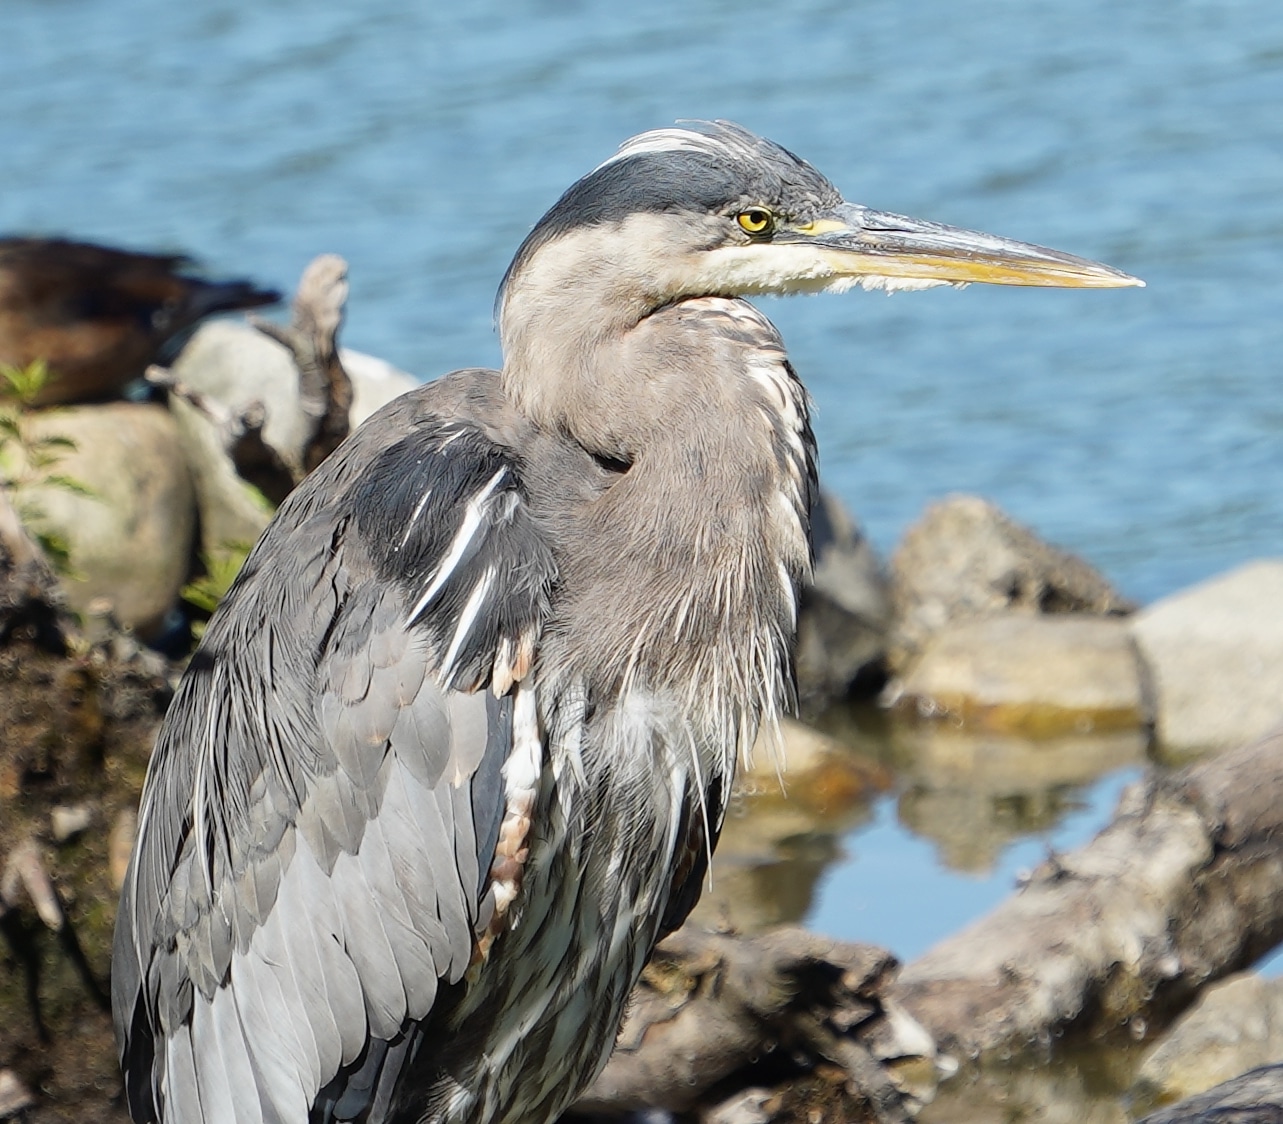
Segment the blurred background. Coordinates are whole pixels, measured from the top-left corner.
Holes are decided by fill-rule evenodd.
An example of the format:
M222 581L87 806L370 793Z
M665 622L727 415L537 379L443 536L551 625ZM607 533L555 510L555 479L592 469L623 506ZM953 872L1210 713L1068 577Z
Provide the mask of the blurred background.
M643 4L271 0L177 4L169 0L7 0L0 12L0 147L6 154L0 232L53 235L194 254L214 275L245 276L289 291L312 256L334 250L351 263L345 343L427 379L459 366L499 363L491 319L495 290L516 244L562 190L632 134L686 117L731 118L792 148L827 174L852 201L1049 245L1106 262L1147 280L1146 290L1065 292L986 289L816 297L768 304L815 399L823 481L855 512L884 558L926 503L954 490L981 493L1047 538L1084 555L1130 597L1144 604L1247 559L1281 552L1283 459L1283 6L1264 0L917 1L652 0ZM728 847L726 885L748 871L769 897L762 920L799 916L836 936L878 941L908 959L1009 892L1018 871L1094 832L1142 761L1145 747L971 746L976 768L960 770L958 744L944 756L885 731L868 715L832 715L826 723L870 765L808 819L794 800L756 858Z

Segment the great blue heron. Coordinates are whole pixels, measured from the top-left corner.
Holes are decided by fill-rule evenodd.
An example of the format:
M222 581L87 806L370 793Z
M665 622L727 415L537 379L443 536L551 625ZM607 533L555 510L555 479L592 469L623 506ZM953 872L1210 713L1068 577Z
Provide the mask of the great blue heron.
M1054 251L850 205L818 171L784 149L729 123L698 123L641 134L568 190L524 240L503 281L497 313L504 369L459 371L404 396L375 415L286 500L209 626L173 701L152 760L117 928L112 991L131 1111L137 1121L545 1121L554 1118L604 1065L630 989L657 939L680 924L698 897L738 758L789 703L796 595L809 570L808 521L816 480L807 398L773 326L743 295L960 283L1117 286L1139 283L1116 270Z

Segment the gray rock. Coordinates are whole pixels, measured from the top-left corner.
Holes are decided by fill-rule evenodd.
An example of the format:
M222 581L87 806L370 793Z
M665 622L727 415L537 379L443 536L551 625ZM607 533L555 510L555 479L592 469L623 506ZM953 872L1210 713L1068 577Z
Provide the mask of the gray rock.
M988 501L974 496L954 495L932 505L906 534L892 560L892 588L895 617L890 654L893 669L900 670L929 637L950 623L1014 609L1043 614L1070 613L1120 614L1133 609L1093 567L1074 555L1046 543Z
M189 573L195 529L195 497L177 426L168 411L156 405L121 402L44 411L31 418L31 434L66 438L75 443L49 470L90 490L88 496L53 482L19 489L19 507L40 513L33 522L62 536L68 544L73 578L64 582L68 602L82 614L98 599L109 601L116 620L146 636L160 628Z
M1138 1071L1133 1093L1154 1103L1178 1100L1202 1093L1231 1078L1262 1065L1283 1063L1283 981L1248 973L1228 978L1206 989L1195 1005L1182 1016L1147 1053Z
M849 512L830 493L823 493L812 514L812 540L815 553L814 584L801 595L795 655L799 690L805 709L816 712L829 702L856 693L874 694L886 677L882 673L891 615L890 586L875 552ZM860 693L861 685L867 683L869 690Z
M1133 620L1133 633L1154 680L1157 737L1163 748L1177 754L1230 748L1253 740L1283 721L1283 560L1256 561L1154 603Z
M926 641L925 648L889 691L888 702L911 706L924 717L948 716L986 729L1039 736L1139 728L1151 719L1141 668L1126 620L1097 616L1039 616L1009 611L1003 614L950 623Z

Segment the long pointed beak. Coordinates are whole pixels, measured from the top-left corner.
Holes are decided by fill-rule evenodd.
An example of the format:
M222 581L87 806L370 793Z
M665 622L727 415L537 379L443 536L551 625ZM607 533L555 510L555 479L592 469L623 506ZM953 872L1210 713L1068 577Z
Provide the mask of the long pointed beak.
M822 251L827 264L840 276L897 279L913 282L958 283L977 282L1006 285L1102 288L1145 285L1141 280L1100 263L1030 244L845 203L828 217L778 232L774 241L806 243Z

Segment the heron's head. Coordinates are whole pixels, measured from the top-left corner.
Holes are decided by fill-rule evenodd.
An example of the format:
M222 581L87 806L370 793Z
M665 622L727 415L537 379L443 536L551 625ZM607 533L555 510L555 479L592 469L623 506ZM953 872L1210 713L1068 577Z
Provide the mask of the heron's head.
M570 289L582 300L588 290L628 315L683 297L704 295L743 296L864 288L897 289L971 283L1072 287L1119 287L1143 282L1104 265L1034 245L893 214L846 202L834 185L809 164L778 145L727 122L692 122L641 134L627 141L616 154L573 185L536 225L519 250L503 282L501 309L515 289Z

